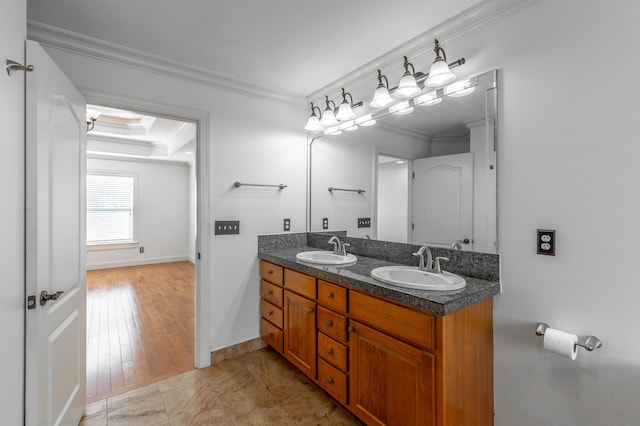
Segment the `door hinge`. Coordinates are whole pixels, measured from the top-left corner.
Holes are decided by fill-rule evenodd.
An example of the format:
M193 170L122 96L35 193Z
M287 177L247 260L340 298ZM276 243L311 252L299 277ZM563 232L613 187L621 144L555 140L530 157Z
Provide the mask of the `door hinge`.
M35 309L36 307L36 297L35 295L31 295L27 297L27 308L28 310Z
M411 225L411 229L414 230L415 229L415 225L413 222Z
M412 172L412 178L415 179L415 172Z
M201 259L201 255L199 251L197 254L197 260L200 260Z

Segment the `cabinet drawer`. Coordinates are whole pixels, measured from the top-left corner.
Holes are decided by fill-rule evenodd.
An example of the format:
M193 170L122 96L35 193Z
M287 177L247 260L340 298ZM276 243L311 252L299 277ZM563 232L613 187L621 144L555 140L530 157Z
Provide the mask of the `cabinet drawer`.
M261 279L261 287L260 294L262 298L266 300L279 307L283 306L283 288L273 284Z
M268 344L278 351L278 352L283 353L283 332L278 328L263 318L261 318L260 323L260 328L261 338Z
M283 328L283 310L276 306L261 298L260 304L260 308L261 316L262 317L281 329Z
M433 350L435 345L435 318L432 314L423 313L407 308L373 297L356 292L350 290L349 299L349 311L352 318L395 336L405 341L416 345L424 349Z
M284 287L307 298L315 300L316 298L316 278L287 269L284 269Z
M318 333L318 355L325 360L337 368L344 372L346 372L348 368L348 349L346 345L340 343L321 333Z
M347 289L343 287L324 281L318 279L318 299L319 303L333 310L342 313L347 313Z
M347 321L345 317L318 305L317 312L317 325L319 330L323 333L339 341L346 342L347 340Z
M260 274L261 278L278 285L283 285L283 267L264 261L260 261Z
M348 379L346 374L340 371L323 360L319 358L318 363L318 381L319 385L340 402L346 406L348 402L347 395L348 384L347 381Z

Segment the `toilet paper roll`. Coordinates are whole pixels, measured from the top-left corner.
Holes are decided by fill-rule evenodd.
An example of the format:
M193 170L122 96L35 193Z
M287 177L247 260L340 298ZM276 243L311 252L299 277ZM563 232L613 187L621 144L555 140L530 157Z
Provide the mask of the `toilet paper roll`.
M544 339L544 349L575 361L577 354L577 345L578 339L577 335L564 332L565 331L549 328L545 330Z

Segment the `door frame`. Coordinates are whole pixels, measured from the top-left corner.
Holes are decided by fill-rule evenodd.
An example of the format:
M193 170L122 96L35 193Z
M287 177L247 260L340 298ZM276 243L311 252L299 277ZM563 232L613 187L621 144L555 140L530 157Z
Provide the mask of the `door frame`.
M210 200L210 175L211 171L210 148L210 123L209 112L174 105L160 102L154 102L98 92L90 90L78 88L88 103L109 107L128 110L151 115L193 122L197 124L196 149L196 209L195 290L194 306L195 310L194 325L195 323L194 362L196 368L204 368L211 365L211 356L209 344L210 292L211 265L210 258L211 249L209 236L211 232L209 219L211 215Z

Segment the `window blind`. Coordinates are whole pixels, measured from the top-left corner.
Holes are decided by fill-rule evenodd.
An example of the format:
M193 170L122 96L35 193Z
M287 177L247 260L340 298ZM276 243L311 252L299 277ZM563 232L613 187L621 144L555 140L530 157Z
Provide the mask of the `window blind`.
M133 176L97 174L87 174L87 243L120 243L133 241L134 205L134 180Z

